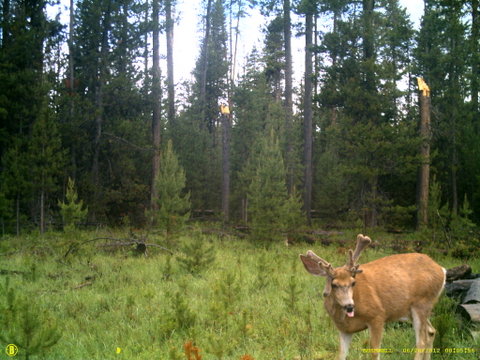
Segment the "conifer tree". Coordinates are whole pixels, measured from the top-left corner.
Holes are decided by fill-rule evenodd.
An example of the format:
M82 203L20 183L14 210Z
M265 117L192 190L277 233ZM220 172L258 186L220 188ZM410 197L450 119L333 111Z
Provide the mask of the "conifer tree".
M219 107L220 103L226 99L227 91L228 68L227 57L227 34L225 26L225 15L223 2L219 0L209 0L206 4L205 35L202 41L201 52L193 72L195 79L189 99L190 103L186 110L175 123L173 137L181 163L187 171L187 186L192 196L192 204L196 209L219 210L221 203L221 143L219 122L220 118Z
M31 181L32 187L39 202L39 226L41 234L45 231L46 221L46 216L49 203L49 196L58 189L58 181L59 177L62 173L65 162L66 153L62 146L57 127L50 110L45 106L37 121L34 123L30 141L29 154L29 165L31 173Z
M150 214L153 221L157 226L166 231L167 235L181 228L190 215L190 194L185 192L186 179L185 172L179 163L178 159L174 152L172 142L170 139L160 158L161 166L157 181L155 185L158 192L158 210L154 211Z
M17 294L14 287L10 286L9 279L6 278L5 285L0 287L0 325L2 329L0 333L0 341L9 344L15 344L19 349L18 355L22 355L27 360L33 355L42 355L51 347L55 345L61 337L55 318L47 311L43 309L24 294Z
M85 219L89 210L83 206L83 200L78 200L78 194L76 189L74 180L68 178L67 188L66 193L66 200L61 202L59 201L60 212L62 216L63 223L65 231L70 231L74 229L77 224Z
M286 185L285 169L279 142L273 130L265 137L259 137L257 147L258 152L252 156L246 170L252 173L251 182L248 188L249 206L249 216L251 220L252 235L259 240L273 240L278 238L281 231L286 229L286 224L291 227L294 214L301 214L300 211L301 206L298 197L289 198Z
M28 191L30 188L30 184L28 181L28 176L25 146L22 146L22 142L21 138L17 137L12 140L12 145L7 151L2 160L3 171L1 172L0 183L0 191L5 197L6 206L11 206L12 202L14 205L14 211L10 211L15 214L15 232L18 236L20 233L20 217L21 219L20 209L22 201L26 200Z

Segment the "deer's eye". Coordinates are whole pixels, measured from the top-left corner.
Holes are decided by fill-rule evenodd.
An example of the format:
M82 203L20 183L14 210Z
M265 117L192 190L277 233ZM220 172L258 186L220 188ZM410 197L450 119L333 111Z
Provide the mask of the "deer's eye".
M352 282L351 286L354 287L356 283L355 281L353 282Z
M338 285L333 283L332 284L332 288L338 288Z

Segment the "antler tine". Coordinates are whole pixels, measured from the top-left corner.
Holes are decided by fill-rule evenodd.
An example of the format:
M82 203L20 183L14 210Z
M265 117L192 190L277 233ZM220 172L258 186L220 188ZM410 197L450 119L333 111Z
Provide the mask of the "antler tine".
M355 251L349 250L349 264L351 267L355 266L357 261L360 256L360 255L364 248L368 246L371 242L371 239L367 236L361 235L363 234L358 234L357 239Z
M334 277L334 269L332 265L328 262L325 260L321 258L312 251L310 250L309 249L305 255L318 263L322 269L324 269L326 273L332 277Z

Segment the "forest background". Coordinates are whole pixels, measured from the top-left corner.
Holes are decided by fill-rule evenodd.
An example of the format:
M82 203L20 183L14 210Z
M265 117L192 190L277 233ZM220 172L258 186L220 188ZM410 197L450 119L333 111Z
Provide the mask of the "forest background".
M3 234L59 228L66 222L65 204L84 201L83 212L73 221L86 226L110 225L157 226L168 232L187 218L221 220L224 224L247 227L260 238L277 238L313 222L324 227L383 227L394 232L426 227L441 229L449 242L453 237L467 247L478 242L477 225L480 220L479 27L477 0L424 1L424 13L417 31L398 0L273 1L203 0L203 20L199 31L201 42L191 82L175 83L173 58L175 22L175 1L85 0L70 3L69 25L47 15L48 1L2 0L0 7L0 225ZM263 47L252 50L241 70L236 69L240 23L253 6L265 17ZM427 133L420 134L420 113L417 77L423 77L432 90L429 95L431 122ZM292 79L292 37L302 38L305 44L303 80L294 86ZM166 69L160 67L160 42L167 44ZM419 190L426 185L430 190L429 202L419 197ZM425 164L429 165L428 177L418 171ZM420 150L427 145L431 148L428 157Z

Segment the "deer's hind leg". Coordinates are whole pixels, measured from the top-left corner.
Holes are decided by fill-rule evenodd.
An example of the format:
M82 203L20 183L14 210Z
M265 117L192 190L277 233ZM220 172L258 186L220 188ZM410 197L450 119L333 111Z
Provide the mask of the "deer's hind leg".
M416 352L414 360L430 360L436 331L432 325L428 318L430 316L431 310L426 308L418 307L414 307L411 311L412 319L416 337Z

